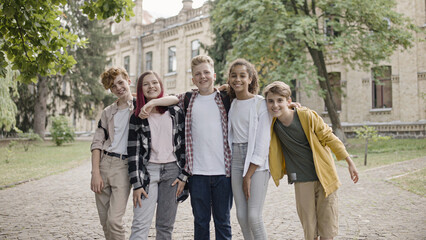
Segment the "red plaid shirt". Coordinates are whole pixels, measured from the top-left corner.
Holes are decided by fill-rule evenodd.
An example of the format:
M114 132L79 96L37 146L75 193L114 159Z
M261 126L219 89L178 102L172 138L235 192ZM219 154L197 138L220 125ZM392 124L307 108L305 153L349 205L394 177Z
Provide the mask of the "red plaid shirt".
M186 111L185 124L185 134L186 156L186 160L185 171L191 175L192 175L193 165L193 145L191 128L192 124L192 111L194 100L199 93L199 90L193 90L192 95L190 100ZM227 177L231 177L231 151L228 142L228 117L223 103L220 96L220 92L215 89L216 92L215 101L218 106L220 113L221 117L221 121L223 136L224 156L225 168L225 172ZM179 106L184 110L184 105L185 93L177 95L179 102Z

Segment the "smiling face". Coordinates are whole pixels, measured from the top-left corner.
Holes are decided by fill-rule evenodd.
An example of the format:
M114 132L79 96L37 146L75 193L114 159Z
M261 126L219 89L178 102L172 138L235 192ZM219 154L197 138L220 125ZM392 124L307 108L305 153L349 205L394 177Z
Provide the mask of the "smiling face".
M144 77L142 85L143 93L143 94L147 100L148 101L158 98L161 92L161 87L160 82L156 77L154 74L149 74Z
M118 74L120 75L117 75L111 87L110 86L110 91L115 95L121 100L127 100L128 97L131 96L130 87L130 79L128 79L124 78L122 74Z
M192 76L193 76L192 80L199 90L201 95L208 95L212 93L213 93L214 89L213 85L215 80L216 80L216 75L214 72L214 68L209 63L205 62L203 62L193 67Z
M247 70L247 67L244 65L235 65L231 70L229 74L229 83L230 87L234 90L237 95L241 93L249 94L249 86L252 81Z
M268 93L266 99L268 112L274 117L278 118L289 112L288 104L291 103L291 97L287 98L281 95L272 93Z

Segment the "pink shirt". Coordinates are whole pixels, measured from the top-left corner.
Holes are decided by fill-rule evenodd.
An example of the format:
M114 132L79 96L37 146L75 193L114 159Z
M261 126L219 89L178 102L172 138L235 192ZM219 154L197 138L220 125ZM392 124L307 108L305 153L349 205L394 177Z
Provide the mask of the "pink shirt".
M154 163L167 163L176 161L176 157L174 156L173 147L172 120L168 111L163 114L157 113L151 113L148 119L151 135L151 151L150 158L149 162Z

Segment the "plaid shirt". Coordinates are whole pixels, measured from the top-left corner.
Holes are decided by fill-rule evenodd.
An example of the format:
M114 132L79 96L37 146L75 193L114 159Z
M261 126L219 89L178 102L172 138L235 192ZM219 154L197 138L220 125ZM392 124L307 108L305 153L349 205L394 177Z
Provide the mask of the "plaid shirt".
M197 90L193 90L192 95L190 100L186 111L185 124L185 136L186 156L186 160L185 171L191 175L192 175L193 165L193 145L191 128L192 124L192 111L194 100L200 92ZM224 154L225 170L226 176L229 177L231 176L231 152L230 147L228 143L228 116L225 108L220 96L220 92L215 89L216 92L215 101L219 109L221 117L221 121L223 137ZM179 103L180 108L184 108L185 93L178 95Z
M128 160L128 167L130 182L133 186L134 191L135 190L143 187L148 194L148 188L150 181L150 176L146 168L150 159L151 149L151 134L148 119L141 119L132 114L129 124L128 147L127 146ZM168 108L173 125L172 131L173 137L173 149L175 156L177 159L177 164L181 170L181 174L188 175L184 170L182 170L185 165L185 149L183 145L184 143L184 114L182 109L176 105L173 105L168 107ZM178 176L182 179L182 175Z

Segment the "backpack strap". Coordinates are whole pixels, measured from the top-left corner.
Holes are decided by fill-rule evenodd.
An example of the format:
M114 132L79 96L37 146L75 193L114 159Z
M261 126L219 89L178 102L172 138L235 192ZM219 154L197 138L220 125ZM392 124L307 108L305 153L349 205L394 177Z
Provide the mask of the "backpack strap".
M192 96L192 92L190 91L185 93L184 102L184 109L183 109L186 116L187 109L189 105L190 100Z
M227 113L228 113L231 105L230 97L227 92L228 91L220 91L220 96L224 105L226 112Z
M103 126L102 128L102 123L100 119L98 123L98 128L100 128L104 131L105 139L106 140L108 140L109 136L108 132Z

